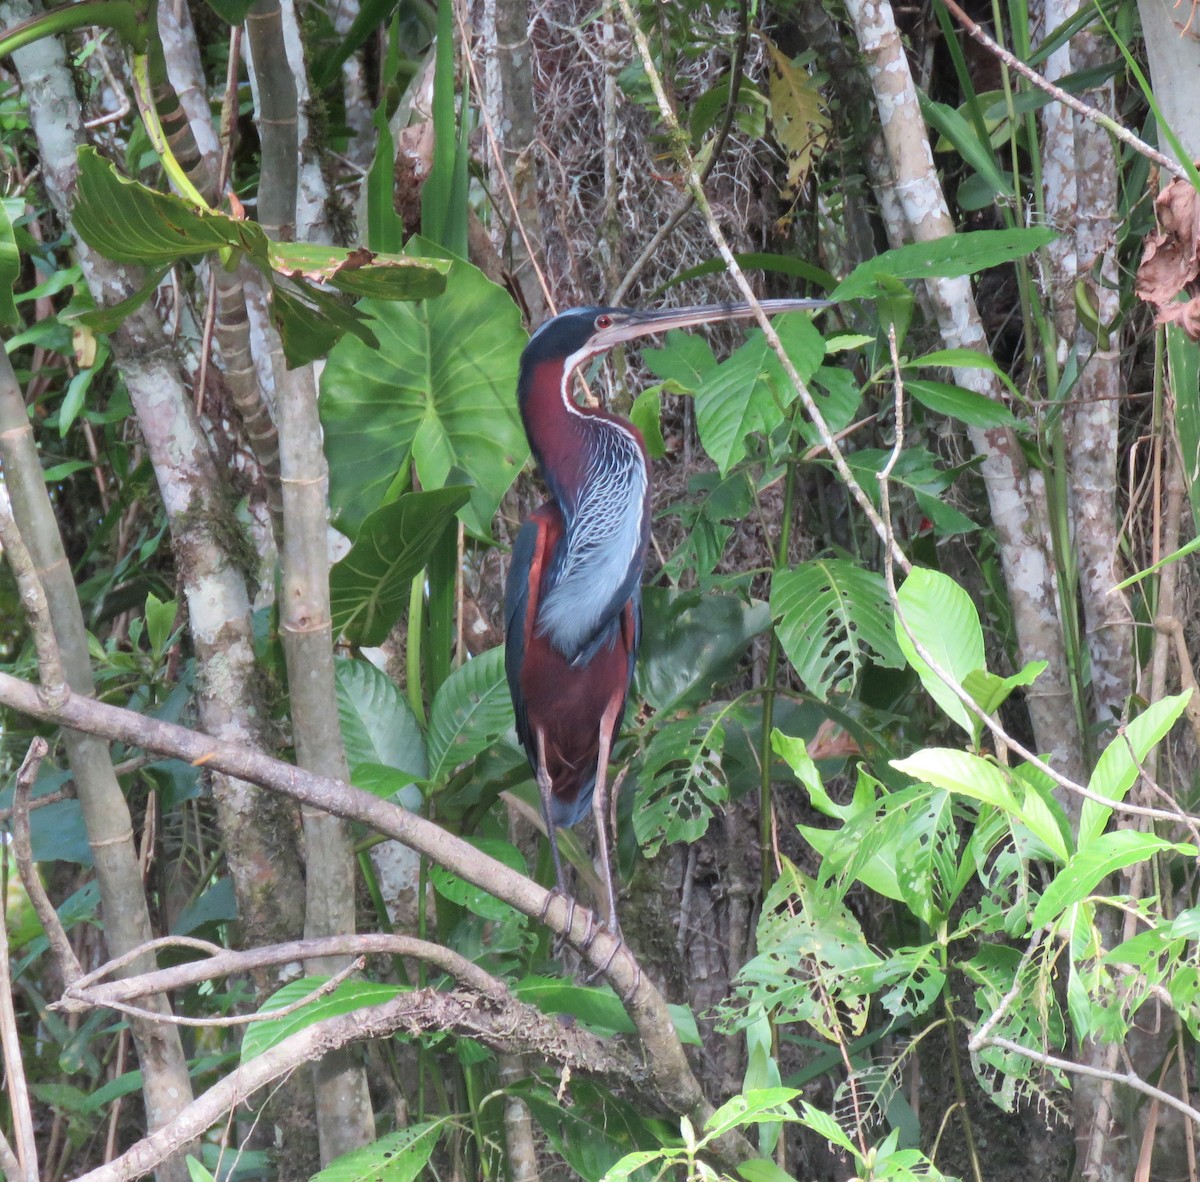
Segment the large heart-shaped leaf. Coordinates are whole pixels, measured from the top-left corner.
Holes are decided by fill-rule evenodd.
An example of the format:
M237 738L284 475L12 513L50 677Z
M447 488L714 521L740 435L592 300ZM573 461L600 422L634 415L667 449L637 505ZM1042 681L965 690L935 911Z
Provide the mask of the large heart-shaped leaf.
M410 492L368 515L351 550L333 567L330 576L331 609L334 633L354 644L369 646L381 644L407 605L412 579L424 568L436 542L458 509L468 501L470 489L460 486L425 492Z
M347 337L333 350L322 377L321 412L331 473L331 498L340 528L355 537L367 515L380 506L397 474L411 461L422 488L428 490L469 479L473 492L464 519L471 530L485 535L500 500L525 462L528 450L514 396L520 355L525 342L518 309L508 294L468 263L453 260L442 297L408 304L363 303L380 346L375 350ZM409 250L429 250L427 244L409 242Z

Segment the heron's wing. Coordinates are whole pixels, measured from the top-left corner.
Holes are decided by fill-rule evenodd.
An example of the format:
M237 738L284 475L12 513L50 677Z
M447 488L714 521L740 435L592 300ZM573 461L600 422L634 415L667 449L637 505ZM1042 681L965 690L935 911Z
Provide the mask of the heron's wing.
M562 532L561 515L553 505L545 504L523 524L513 547L505 594L505 669L513 703L518 738L533 760L536 749L528 724L526 707L519 680L538 607L540 589L550 563L550 554Z
M538 617L539 634L547 637L555 648L574 663L585 663L614 633L625 605L640 586L648 538L649 476L642 448L629 430L613 422L598 422L588 442L586 473L568 517L564 544L557 549Z

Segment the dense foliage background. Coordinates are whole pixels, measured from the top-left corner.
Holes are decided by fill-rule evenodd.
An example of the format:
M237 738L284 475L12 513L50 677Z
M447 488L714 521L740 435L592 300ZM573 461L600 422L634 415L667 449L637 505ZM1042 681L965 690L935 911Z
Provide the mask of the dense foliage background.
M0 416L6 915L0 998L5 1083L0 1164L9 1179L458 1178L1028 1179L1194 1179L1200 989L1193 544L1200 507L1200 223L1194 15L1156 0L1011 0L986 6L600 0L390 0L38 3L2 0L0 87L5 183L0 228ZM514 739L500 644L509 543L540 497L514 401L525 332L573 304L700 303L788 294L828 297L827 310L655 341L591 368L580 397L601 397L639 425L654 461L655 518L642 659L615 764L623 953L545 890L553 876L528 766ZM560 838L585 904L599 896L588 825Z

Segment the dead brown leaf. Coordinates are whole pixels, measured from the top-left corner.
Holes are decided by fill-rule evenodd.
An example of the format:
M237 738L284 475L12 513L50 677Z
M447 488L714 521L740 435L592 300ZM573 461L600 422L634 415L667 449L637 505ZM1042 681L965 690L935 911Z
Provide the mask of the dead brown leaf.
M1175 179L1161 192L1155 202L1158 230L1147 238L1143 258L1137 272L1136 291L1141 299L1156 306L1158 323L1176 323L1194 340L1200 341L1200 201L1196 190L1188 180ZM1193 297L1185 303L1174 303L1181 293Z

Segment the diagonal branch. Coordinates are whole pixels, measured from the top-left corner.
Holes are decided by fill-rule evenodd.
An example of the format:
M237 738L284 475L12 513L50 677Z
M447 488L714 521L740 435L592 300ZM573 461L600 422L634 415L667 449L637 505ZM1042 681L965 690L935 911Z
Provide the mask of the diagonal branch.
M688 1115L695 1125L702 1125L713 1111L689 1065L662 996L646 975L641 973L629 949L603 929L588 910L553 893L425 819L362 790L294 766L244 746L215 739L180 726L74 694L58 707L47 703L34 685L0 672L0 702L29 716L205 766L284 794L301 803L365 825L404 844L562 935L624 998L644 1047L647 1087L662 1105L674 1112ZM754 1153L742 1136L723 1139L718 1147L731 1169Z

